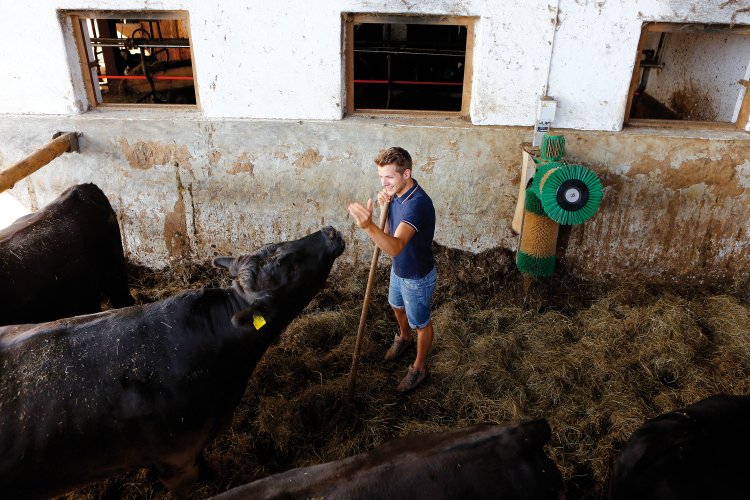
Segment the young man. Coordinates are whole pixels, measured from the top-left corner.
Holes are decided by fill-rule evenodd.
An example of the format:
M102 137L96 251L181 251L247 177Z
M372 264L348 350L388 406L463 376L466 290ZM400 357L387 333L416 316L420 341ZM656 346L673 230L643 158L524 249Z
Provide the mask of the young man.
M412 327L417 329L417 352L416 359L397 389L404 392L414 390L428 375L426 359L433 340L433 327L430 315L430 306L437 279L432 248L435 226L435 212L431 199L411 176L412 161L408 151L398 147L393 147L378 155L375 159L383 188L377 195L382 214L386 202L390 202L388 217L388 233L383 231L372 221L372 199L368 200L366 207L359 203L350 204L348 209L359 227L365 230L380 249L393 257L390 281L389 302L394 311L400 330L385 357L385 361L394 361L413 345Z

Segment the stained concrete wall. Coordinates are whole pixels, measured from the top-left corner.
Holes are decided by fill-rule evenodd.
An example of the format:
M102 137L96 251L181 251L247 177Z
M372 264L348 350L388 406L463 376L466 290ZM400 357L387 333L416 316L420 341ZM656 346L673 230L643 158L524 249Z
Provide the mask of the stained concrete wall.
M80 154L66 154L13 188L13 195L35 210L77 182L96 182L108 195L121 221L124 245L131 259L156 268L186 259L204 261L217 254L240 254L269 242L297 238L329 223L343 232L349 246L339 265L364 265L371 259L372 244L348 215L347 204L374 196L379 188L374 156L385 147L399 144L412 152L415 162L414 176L434 199L438 220L435 240L444 245L477 252L498 246L515 250L518 242L510 227L518 191L522 143L532 136L529 127L477 127L461 121L349 118L342 121L319 122L293 121L201 120L183 116L160 119L129 121L113 117L83 115L79 117L6 117L0 120L2 166L24 155L58 129L83 131ZM750 144L743 133L694 133L628 129L622 132L565 132L568 159L589 165L601 178L605 187L601 209L589 222L562 231L558 256L566 267L583 278L637 278L653 281L716 282L746 276L750 265Z
M349 245L340 265L369 263L372 245L347 215L347 204L373 196L379 187L372 158L383 148L397 144L413 152L416 168L414 175L434 198L438 216L437 242L476 252L499 246L515 250L518 241L510 228L520 178L521 144L531 139L537 97L546 91L559 101L554 128L566 134L568 158L592 166L606 184L602 209L590 222L561 231L560 262L584 278L627 277L659 281L717 281L747 275L750 166L746 133L728 131L621 128L642 25L646 21L750 24L750 14L740 3L703 0L553 0L549 1L433 0L339 0L223 1L217 5L193 0L41 0L9 5L0 21L0 43L24 49L0 51L0 168L6 167L49 140L55 131L83 131L80 154L66 154L19 184L10 193L32 210L45 205L73 183L96 182L108 195L121 221L125 248L132 260L157 268L187 259L203 261L216 254L241 253L268 242L296 238L329 223L343 231ZM476 16L470 120L344 117L343 16L347 12ZM58 9L139 9L188 11L201 106L194 112L88 110L68 19L58 17Z

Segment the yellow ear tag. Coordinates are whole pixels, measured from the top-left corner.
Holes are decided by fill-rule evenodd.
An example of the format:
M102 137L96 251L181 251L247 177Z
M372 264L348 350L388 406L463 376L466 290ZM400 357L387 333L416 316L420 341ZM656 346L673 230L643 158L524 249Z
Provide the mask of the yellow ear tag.
M261 316L257 315L253 315L253 324L256 329L257 330L261 328L262 326L266 324L266 320Z

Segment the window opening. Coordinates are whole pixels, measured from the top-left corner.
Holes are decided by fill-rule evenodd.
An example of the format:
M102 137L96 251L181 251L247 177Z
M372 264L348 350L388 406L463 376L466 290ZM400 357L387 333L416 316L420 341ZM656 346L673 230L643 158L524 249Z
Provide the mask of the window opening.
M746 89L750 75L750 28L737 26L701 25L690 24L652 23L644 27L639 46L640 57L635 66L628 102L625 122L631 124L656 124L660 125L731 128L745 129L750 113L750 102Z
M122 104L175 105L197 105L197 94L194 82L194 63L191 52L187 12L92 12L65 13L71 17L74 34L83 66L86 89L93 106Z
M447 17L439 18L408 16L382 16L362 14L354 14L346 21L350 26L347 39L348 73L347 111L426 111L468 115L471 71L469 62L473 41L473 24L470 18Z

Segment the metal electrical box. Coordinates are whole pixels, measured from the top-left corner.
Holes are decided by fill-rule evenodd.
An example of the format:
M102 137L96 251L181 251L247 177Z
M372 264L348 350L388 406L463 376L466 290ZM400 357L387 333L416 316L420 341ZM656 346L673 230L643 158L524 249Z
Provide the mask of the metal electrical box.
M551 96L545 96L538 99L537 111L534 131L533 146L536 147L541 146L543 135L549 131L551 123L554 121L556 109L556 101Z

